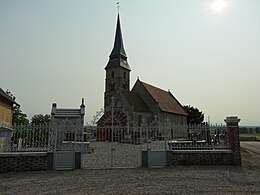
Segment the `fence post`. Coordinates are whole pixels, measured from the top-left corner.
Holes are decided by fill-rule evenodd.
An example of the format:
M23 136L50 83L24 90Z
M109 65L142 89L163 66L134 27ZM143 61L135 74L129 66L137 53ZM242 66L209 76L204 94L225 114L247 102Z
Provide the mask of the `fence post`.
M238 117L234 116L230 117L226 117L225 121L227 125L227 132L228 140L230 147L232 151L232 157L231 161L232 165L241 165L240 145L239 136L239 127L238 123L240 122L240 118L239 120Z

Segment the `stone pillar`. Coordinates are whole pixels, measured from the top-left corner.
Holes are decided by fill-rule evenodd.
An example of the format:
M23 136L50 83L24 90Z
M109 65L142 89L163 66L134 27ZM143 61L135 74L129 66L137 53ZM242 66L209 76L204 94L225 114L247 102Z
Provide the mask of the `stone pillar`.
M239 128L238 124L240 121L241 120L237 118L239 117L233 116L229 117L225 117L227 118L223 121L225 121L227 126L227 135L229 144L232 151L232 157L231 161L232 165L241 165L240 145L239 136Z

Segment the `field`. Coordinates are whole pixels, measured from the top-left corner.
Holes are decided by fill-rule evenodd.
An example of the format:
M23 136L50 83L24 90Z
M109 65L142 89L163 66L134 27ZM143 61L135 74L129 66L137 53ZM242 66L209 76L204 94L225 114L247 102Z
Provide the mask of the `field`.
M260 141L260 133L255 134L245 133L240 133L240 135L239 136L243 138L244 137L255 137L257 141Z

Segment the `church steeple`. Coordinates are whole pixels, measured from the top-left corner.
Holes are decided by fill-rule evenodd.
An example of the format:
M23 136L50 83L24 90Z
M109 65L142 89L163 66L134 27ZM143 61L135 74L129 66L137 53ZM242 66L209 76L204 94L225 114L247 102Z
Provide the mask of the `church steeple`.
M114 97L116 102L119 98L119 96L120 90L124 90L129 91L130 89L130 72L131 70L127 61L127 57L126 53L124 49L122 34L121 30L119 14L118 13L116 30L114 44L112 51L109 57L109 60L105 68L106 72L105 86L105 90L104 105L105 109L109 106L111 105L111 98Z
M110 55L111 58L116 57L120 55L121 55L126 58L127 58L126 53L124 49L122 34L121 30L120 19L119 15L118 13L117 24L115 38L114 42L114 46L112 51Z
M115 36L114 45L111 53L109 57L110 58L108 64L107 62L107 66L105 68L106 70L110 68L121 67L130 70L130 67L127 61L127 56L124 48L123 41L122 33L121 29L120 20L119 14L118 13L117 22L116 31Z

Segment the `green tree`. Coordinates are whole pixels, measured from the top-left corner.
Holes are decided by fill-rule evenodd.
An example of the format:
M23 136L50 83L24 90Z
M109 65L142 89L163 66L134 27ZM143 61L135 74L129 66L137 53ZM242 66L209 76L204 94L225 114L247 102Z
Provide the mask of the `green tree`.
M27 119L27 115L22 112L20 105L16 104L15 104L13 108L13 118L12 123L18 125L24 125L29 124L29 120Z
M190 124L201 124L204 120L204 113L197 108L193 108L195 107L188 105L186 106L187 105L183 106L184 109L188 115L187 118L187 123Z
M38 124L43 124L45 125L50 123L51 119L51 115L47 114L43 115L44 114L37 114L33 116L32 116L31 120L31 124L40 125Z
M253 128L249 127L251 128L248 128L248 133L253 134L254 132L253 133Z
M24 125L29 123L29 121L26 117L28 116L22 112L21 107L19 104L15 103L13 105L13 113L12 124L20 125ZM7 89L6 92L7 95L15 102L16 97Z
M240 127L239 130L240 133L248 133L248 129L245 127Z

